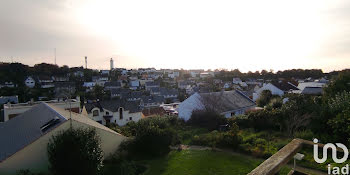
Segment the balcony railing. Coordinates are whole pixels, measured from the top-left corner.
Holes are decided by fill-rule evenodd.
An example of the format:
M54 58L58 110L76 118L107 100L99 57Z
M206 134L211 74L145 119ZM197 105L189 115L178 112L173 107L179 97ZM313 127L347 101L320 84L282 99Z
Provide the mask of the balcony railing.
M262 163L247 175L274 175L278 173L283 166L287 164L290 160L292 160L295 154L302 149L303 146L313 146L314 144L313 142L301 139L293 139L293 140L281 149L276 153ZM319 142L318 147L322 147L325 145L320 143ZM338 149L338 151L343 151L340 149Z

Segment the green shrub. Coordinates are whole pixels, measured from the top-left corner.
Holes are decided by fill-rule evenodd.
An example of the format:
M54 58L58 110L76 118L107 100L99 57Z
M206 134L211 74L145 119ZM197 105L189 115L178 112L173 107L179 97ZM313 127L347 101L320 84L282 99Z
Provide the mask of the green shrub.
M219 125L226 124L227 122L226 118L224 116L220 115L215 112L207 111L193 111L193 112L190 119L187 121L190 125L204 128L208 129L210 131L217 129L219 126Z
M95 130L93 129L68 129L52 137L49 142L47 147L48 155L50 166L50 170L53 174L58 175L74 175L79 174L90 175L94 175L98 174L102 166L102 160L103 156L99 138Z
M260 97L256 100L256 102L259 107L263 107L269 103L271 98L272 98L272 94L270 90L264 90L260 93Z
M297 138L308 140L312 140L314 137L315 139L315 137L314 133L310 130L302 130L304 131L299 131L295 133L294 132L294 137Z
M239 145L242 141L242 139L239 135L238 137L237 131L236 129L232 129L226 132L219 132L215 130L209 133L198 135L194 136L192 141L191 144L198 145L214 147L226 148L237 149Z
M179 138L177 133L171 124L177 123L176 120L178 119L171 117L153 117L151 118L143 119L135 123L128 124L123 130L133 136L133 138L129 140L122 143L120 147L120 151L127 151L129 156L137 157L150 156L158 156L167 153L170 145L179 144Z

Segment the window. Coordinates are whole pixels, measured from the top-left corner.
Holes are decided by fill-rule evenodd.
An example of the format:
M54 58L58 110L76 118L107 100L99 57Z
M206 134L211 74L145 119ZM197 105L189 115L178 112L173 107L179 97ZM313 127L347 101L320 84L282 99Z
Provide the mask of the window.
M120 107L119 109L119 113L120 119L123 119L123 108Z
M49 129L61 121L59 119L58 117L54 117L56 118L52 119L42 126L40 128L42 132L45 132Z
M233 111L231 114L231 117L236 115L235 114Z
M106 115L109 115L109 112L107 110Z
M132 117L129 117L129 120L132 120Z
M94 110L93 113L94 118L95 116L99 116L99 111L98 110Z

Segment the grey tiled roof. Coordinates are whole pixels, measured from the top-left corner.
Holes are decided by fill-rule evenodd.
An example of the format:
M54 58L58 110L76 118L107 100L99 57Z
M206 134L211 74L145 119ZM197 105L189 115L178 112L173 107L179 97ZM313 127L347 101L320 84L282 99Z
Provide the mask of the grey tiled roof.
M146 82L145 85L148 86L160 86L160 83L156 82Z
M285 82L272 82L274 83L270 83L272 84L276 87L283 91L298 90L299 90L296 86L289 84L291 83Z
M255 103L241 92L237 90L236 90L231 91L214 92L208 93L200 93L200 95L203 100L204 101L208 101L208 103L212 103L213 107L215 107L215 110L220 113L225 112L232 111L244 108L255 106Z
M141 99L144 104L155 103L164 103L165 101L163 96L157 95L153 95L155 96L145 96L141 97Z
M0 124L0 136L1 140L0 149L0 162L4 160L15 153L53 129L67 120L66 118L61 115L44 103L40 103L42 104L37 105L29 110L10 120L4 123ZM50 128L43 132L42 133L41 127L43 126L53 119L58 119L58 123Z
M117 81L113 81L111 82L107 82L103 85L106 87L121 87L121 83Z
M160 91L161 95L165 96L168 95L178 95L178 90L174 89L160 88Z

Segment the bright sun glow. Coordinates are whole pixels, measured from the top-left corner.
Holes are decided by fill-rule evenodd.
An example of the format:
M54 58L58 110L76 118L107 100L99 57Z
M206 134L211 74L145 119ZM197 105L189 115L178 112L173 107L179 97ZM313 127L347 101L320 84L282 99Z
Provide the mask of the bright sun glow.
M270 1L253 0L241 1L205 1L201 0L193 1L186 0L168 1L163 0L155 1L135 1L95 0L84 4L76 8L76 17L78 21L98 36L110 38L115 42L115 54L121 56L125 55L135 58L136 62L130 63L129 67L138 67L144 65L149 61L157 68L203 68L207 69L224 68L239 68L244 71L251 70L260 70L268 67L277 70L305 66L309 68L315 60L311 57L321 46L322 41L326 36L328 30L322 17L322 10L327 5L317 1L282 1L278 0ZM307 57L309 61L304 61Z

